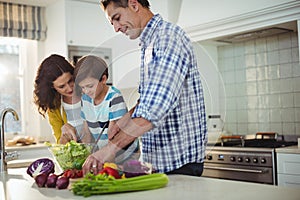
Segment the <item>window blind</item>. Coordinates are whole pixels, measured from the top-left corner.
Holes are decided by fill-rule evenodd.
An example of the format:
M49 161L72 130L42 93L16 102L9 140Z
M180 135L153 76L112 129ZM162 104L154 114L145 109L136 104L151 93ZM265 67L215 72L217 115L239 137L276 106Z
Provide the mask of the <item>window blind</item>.
M46 31L47 29L45 21L45 8L43 7L24 5L10 3L0 2L0 36L7 37L15 37L36 40L46 40Z

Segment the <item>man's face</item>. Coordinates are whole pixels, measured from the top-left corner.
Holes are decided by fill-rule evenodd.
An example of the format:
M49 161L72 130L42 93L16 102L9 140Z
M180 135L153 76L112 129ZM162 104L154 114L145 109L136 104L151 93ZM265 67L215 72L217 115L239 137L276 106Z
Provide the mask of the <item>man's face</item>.
M108 19L110 22L114 27L115 32L121 32L128 36L131 39L135 39L139 37L142 31L141 24L140 26L139 16L136 11L137 11L135 6L130 4L126 8L114 6L114 3L110 3L107 7L105 11Z

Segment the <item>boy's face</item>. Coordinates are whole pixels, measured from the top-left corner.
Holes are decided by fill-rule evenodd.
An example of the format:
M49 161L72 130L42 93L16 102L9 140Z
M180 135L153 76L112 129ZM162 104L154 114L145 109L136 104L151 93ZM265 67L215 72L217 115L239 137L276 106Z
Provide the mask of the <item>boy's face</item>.
M103 84L103 81L99 81L98 79L90 77L89 77L87 78L86 78L79 83L79 85L81 88L83 93L87 95L91 98L94 99L98 97L103 91L103 90L105 83L105 81Z

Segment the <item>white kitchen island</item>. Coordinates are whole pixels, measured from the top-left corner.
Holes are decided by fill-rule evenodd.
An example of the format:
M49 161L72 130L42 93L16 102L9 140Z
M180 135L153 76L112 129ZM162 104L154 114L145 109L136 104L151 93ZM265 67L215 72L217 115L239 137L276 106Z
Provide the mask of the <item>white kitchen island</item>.
M177 175L173 175L169 176L169 184L164 188L154 190L104 195L97 195L86 198L81 196L75 196L70 190L61 190L50 188L38 188L32 178L26 174L26 168L16 168L12 169L8 169L8 174L1 174L0 197L1 200L41 200L48 199L55 200L78 199L91 199L128 200L161 200L172 200L176 199L181 200L238 200L290 200L300 200L300 190L269 185L253 183L215 179L203 177L196 177Z

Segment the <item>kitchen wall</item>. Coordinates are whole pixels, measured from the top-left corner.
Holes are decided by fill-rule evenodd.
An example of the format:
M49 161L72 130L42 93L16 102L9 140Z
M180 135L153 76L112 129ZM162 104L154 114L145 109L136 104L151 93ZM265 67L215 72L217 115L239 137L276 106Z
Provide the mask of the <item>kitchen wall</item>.
M221 76L220 83L220 92L225 88L225 91L220 93L220 98L223 99L220 103L220 112L224 113L225 129L228 133L235 134L252 134L261 131L272 131L287 135L300 135L300 75L298 38L297 33L293 32L244 42L218 47L218 69Z

